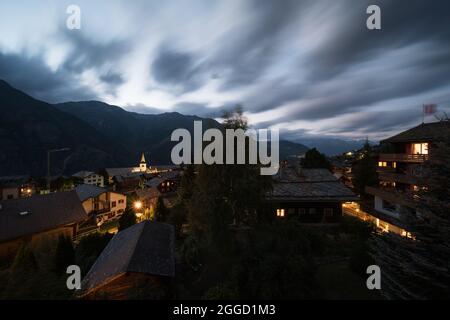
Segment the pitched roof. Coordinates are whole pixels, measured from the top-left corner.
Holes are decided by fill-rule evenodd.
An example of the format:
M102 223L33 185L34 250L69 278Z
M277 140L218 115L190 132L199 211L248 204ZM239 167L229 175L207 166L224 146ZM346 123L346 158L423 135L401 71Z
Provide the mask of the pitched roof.
M146 186L152 188L152 187L156 188L157 187L162 183L164 182L164 180L160 178L156 177L158 178L153 178L145 183Z
M85 295L90 291L107 283L120 275L128 272L148 274L158 276L175 277L174 242L174 227L170 225L156 222L145 221L116 234L103 251L83 280L82 285L82 291L81 295Z
M102 194L108 192L108 190L107 189L92 185L83 184L76 186L75 190L78 196L80 201L84 201L90 198L94 198L97 197Z
M128 167L130 168L106 168L105 170L108 176L112 177L117 176L125 176L132 173L134 168L132 167Z
M356 195L335 177L332 173L325 169L310 169L286 167L279 170L279 172L274 178L273 190L267 193L266 199L270 201L300 201L304 202L319 201L350 201L358 199Z
M0 186L5 187L19 187L24 184L25 184L31 180L30 176L26 175L21 175L19 176L6 176L0 177Z
M85 178L87 177L95 174L94 172L86 171L81 171L79 172L78 172L74 174L73 173L73 177L80 178Z
M87 216L75 191L61 192L40 196L34 196L29 198L0 201L0 242L11 240L25 236L50 230L69 224L83 221Z
M394 136L389 138L380 142L386 143L409 142L427 142L438 141L450 136L450 121L440 121L438 122L422 124L418 126L400 133Z
M137 197L141 200L145 200L149 199L158 198L160 195L161 197L161 192L155 187L149 187L151 188L139 189L135 190Z

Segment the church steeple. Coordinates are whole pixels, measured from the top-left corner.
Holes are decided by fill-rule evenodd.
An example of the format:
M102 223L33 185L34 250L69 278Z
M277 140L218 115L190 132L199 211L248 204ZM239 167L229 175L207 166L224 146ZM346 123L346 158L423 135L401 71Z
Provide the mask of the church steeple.
M140 164L139 168L140 166L140 171L142 172L146 172L147 170L147 165L144 153L142 153L141 158Z

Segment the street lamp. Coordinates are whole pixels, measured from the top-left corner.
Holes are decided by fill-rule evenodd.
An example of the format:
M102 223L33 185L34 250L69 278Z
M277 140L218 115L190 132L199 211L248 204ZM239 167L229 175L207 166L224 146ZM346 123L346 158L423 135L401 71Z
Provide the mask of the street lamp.
M70 148L63 148L59 149L49 150L47 152L47 189L50 193L50 155L53 153L61 152L70 151Z
M141 201L136 201L134 204L134 208L138 210L142 209L143 206Z

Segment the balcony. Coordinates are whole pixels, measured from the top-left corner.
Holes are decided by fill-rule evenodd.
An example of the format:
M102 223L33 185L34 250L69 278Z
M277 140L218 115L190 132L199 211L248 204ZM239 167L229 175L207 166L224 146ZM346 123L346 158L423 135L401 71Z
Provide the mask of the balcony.
M365 190L368 194L378 197L391 203L398 204L411 208L416 208L416 203L412 199L412 195L405 193L399 191L395 189L386 189L371 187L366 187Z
M402 183L406 184L417 185L419 180L415 177L411 175L407 174L402 174L390 172L379 172L379 179L383 181L394 182Z
M425 161L428 161L429 157L429 155L416 154L380 154L379 157L379 161L394 162L406 162L417 163L421 163Z

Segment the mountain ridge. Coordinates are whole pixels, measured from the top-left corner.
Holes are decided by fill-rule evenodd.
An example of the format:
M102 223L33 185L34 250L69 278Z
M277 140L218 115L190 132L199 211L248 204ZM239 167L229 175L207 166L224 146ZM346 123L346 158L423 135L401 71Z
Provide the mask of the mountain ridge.
M192 134L194 120L202 121L204 129L221 126L216 120L173 112L158 114L143 114L127 111L121 107L94 100L51 104L36 99L17 89L0 79L0 110L2 114L0 121L0 141L4 151L0 156L0 175L28 174L41 176L46 174L47 151L53 149L70 148L70 152L51 154L51 174L73 173L80 170L97 170L105 167L136 166L141 152L145 153L151 165L170 164L170 154L173 147L177 142L172 142L170 138L173 130L186 127ZM281 141L281 146L280 155L290 156L297 153L304 153L308 148L298 143Z

